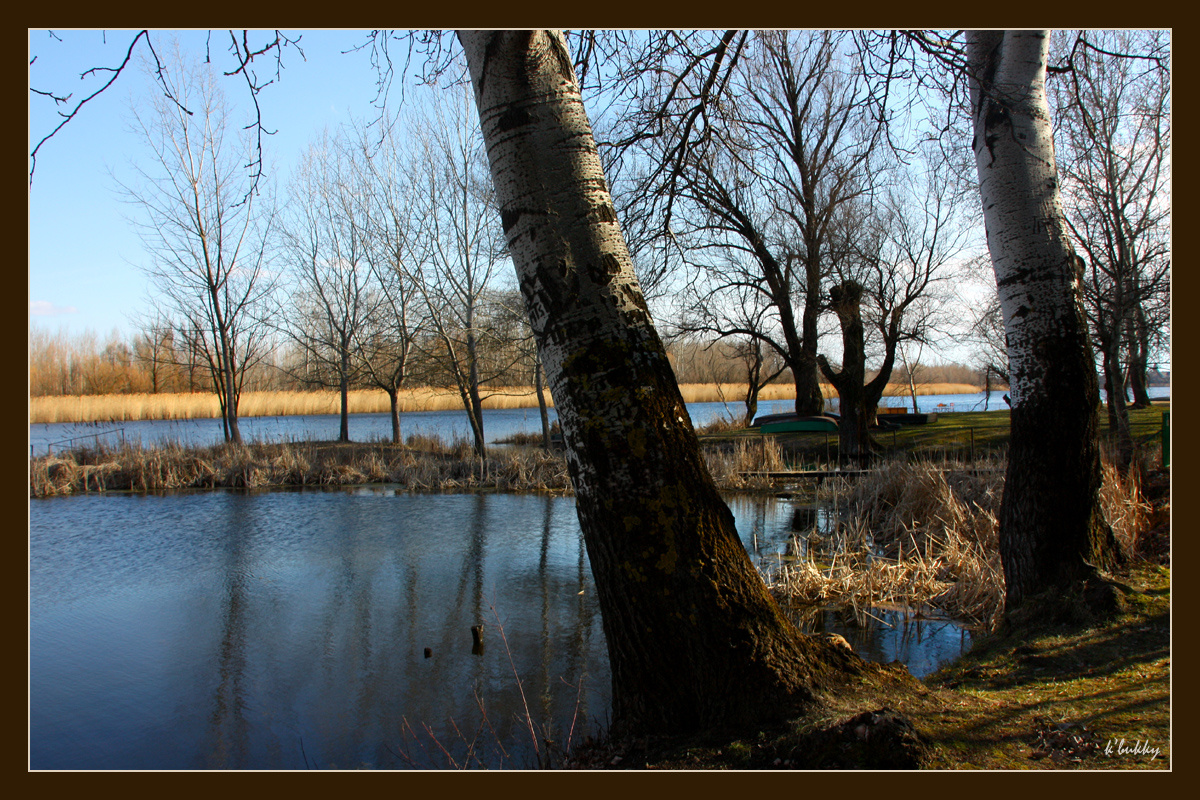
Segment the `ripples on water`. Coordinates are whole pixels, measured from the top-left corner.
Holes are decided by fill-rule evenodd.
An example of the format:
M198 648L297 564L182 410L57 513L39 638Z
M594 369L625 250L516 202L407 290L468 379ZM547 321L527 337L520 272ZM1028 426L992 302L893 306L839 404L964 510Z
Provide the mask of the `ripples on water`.
M55 498L30 502L30 749L33 768L230 768L535 766L545 744L533 745L523 714L528 707L538 734L561 743L600 732L607 723L609 675L600 618L572 498L504 495L397 495L389 488L249 493L221 491L152 496L120 495ZM860 631L827 614L821 625L844 632L865 656L887 661L900 656L920 675L957 656L968 637L955 625L935 623ZM769 559L789 539L793 507L784 500L736 497L730 502L749 550ZM484 652L473 655L470 627L484 624Z

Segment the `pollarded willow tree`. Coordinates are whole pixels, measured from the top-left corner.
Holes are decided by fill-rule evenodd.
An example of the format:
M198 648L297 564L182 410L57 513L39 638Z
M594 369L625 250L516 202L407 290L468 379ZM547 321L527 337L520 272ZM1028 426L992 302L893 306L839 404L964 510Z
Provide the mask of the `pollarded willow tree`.
M848 672L869 669L863 661L840 647L799 633L774 602L737 536L732 516L709 475L665 351L650 318L619 227L570 57L561 33L544 31L460 31L475 93L505 233L563 429L580 520L599 597L613 678L614 726L643 731L675 731L780 716L813 699L820 688Z
M987 238L1006 331L1011 399L1011 442L999 523L1000 546L1006 581L1006 607L1011 611L1034 596L1097 585L1098 572L1118 564L1120 551L1098 504L1101 473L1098 433L1098 381L1081 298L1082 263L1073 250L1061 199L1045 85L1049 31L971 31L966 40L974 129L973 141Z
M786 362L795 385L797 414L819 414L824 407L818 362L819 322L838 257L831 230L854 205L871 194L886 111L883 98L854 66L849 33L838 31L732 31L681 37L645 89L638 91L638 105L620 128L615 148L636 146L653 166L639 183L632 206L659 223L661 235L685 250L696 292L691 330L721 336L750 336L760 340ZM770 314L764 325L745 327L743 310L762 304ZM759 295L749 307L744 300L747 288Z
M870 430L880 401L892 375L901 343L926 341L936 332L945 316L947 286L954 276L953 262L964 249L965 234L959 194L948 188L951 166L929 147L922 147L919 158L893 169L893 177L873 200L848 209L833 223L829 239L837 242L834 274L838 280L830 290L830 309L837 315L842 332L842 366L835 371L824 354L818 357L822 372L839 394L839 458L842 464L868 467L874 458ZM873 377L866 381L867 352L881 359Z

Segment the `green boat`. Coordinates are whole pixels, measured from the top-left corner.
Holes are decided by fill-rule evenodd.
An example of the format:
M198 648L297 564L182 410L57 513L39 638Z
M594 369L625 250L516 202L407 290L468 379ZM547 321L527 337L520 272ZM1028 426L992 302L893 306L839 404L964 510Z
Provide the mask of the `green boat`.
M764 423L761 427L762 434L770 434L800 432L835 432L839 429L837 420L826 416L809 416Z

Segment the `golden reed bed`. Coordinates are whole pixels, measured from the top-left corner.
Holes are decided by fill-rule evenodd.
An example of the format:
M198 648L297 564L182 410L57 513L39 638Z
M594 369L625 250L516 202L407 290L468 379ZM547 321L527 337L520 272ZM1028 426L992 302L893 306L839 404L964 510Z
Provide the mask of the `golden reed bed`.
M206 393L172 394L144 394L41 397L29 398L29 423L117 421L163 419L217 418L220 414L216 395ZM266 416L333 414L340 413L338 392L272 392L244 392L238 414L243 417ZM418 388L401 391L400 412L451 410L462 408L457 391L445 389ZM685 402L716 402L741 403L745 386L734 384L685 384L680 386ZM502 387L489 389L483 407L496 409L537 407L534 387ZM349 393L350 413L383 413L389 410L388 398L382 391L354 390ZM927 384L917 387L917 394L971 394L980 390L970 384ZM794 386L772 385L762 389L759 401L794 399ZM890 385L884 396L908 395L907 386ZM823 386L825 397L835 397L832 387Z

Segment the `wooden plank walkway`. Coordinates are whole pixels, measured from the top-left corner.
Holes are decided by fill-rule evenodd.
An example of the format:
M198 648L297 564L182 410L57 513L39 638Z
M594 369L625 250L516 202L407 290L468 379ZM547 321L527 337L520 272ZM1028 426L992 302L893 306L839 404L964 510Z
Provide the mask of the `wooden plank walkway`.
M846 470L812 470L762 471L738 472L739 476L747 478L762 478L781 481L813 479L820 481L830 478L848 478L852 479L877 472L879 470L867 469L850 469ZM970 474L980 475L1003 474L1003 470L950 467L937 468L943 472L964 472Z
M813 479L820 480L843 477L850 478L856 478L873 470L805 470L757 472L738 472L739 476L746 478L763 478L771 480L792 480Z

